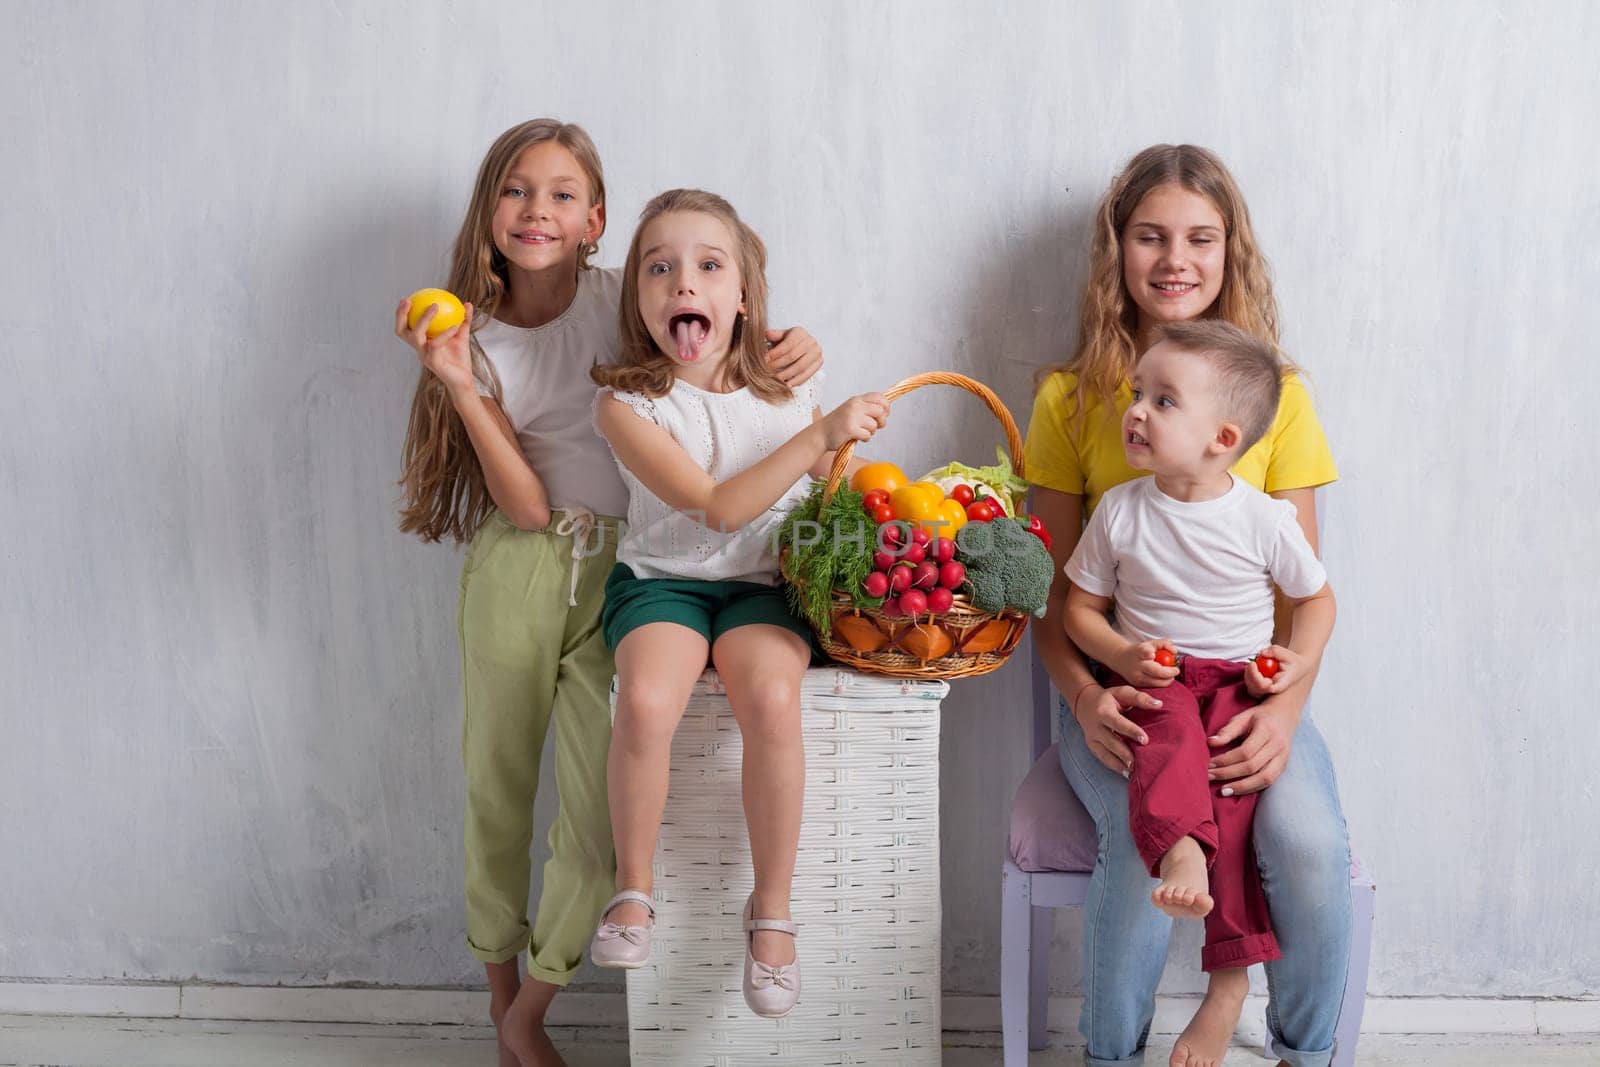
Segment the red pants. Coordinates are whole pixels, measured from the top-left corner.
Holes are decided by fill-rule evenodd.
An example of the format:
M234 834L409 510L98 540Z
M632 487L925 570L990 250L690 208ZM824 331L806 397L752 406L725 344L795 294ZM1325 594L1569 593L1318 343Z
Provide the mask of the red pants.
M1256 705L1243 683L1245 663L1188 657L1181 661L1181 674L1168 687L1141 690L1164 702L1159 710L1132 709L1125 713L1147 733L1149 744L1135 745L1129 792L1131 830L1137 847L1153 876L1158 877L1160 860L1184 836L1196 838L1206 856L1214 907L1206 918L1202 970L1240 967L1281 958L1262 888L1251 833L1257 793L1222 798L1206 776L1212 752L1205 740L1239 713ZM1109 684L1127 684L1115 675Z

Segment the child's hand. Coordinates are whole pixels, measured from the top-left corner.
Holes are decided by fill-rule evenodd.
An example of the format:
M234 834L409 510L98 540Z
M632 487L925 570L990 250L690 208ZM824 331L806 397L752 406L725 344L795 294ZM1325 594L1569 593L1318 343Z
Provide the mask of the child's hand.
M470 346L470 325L473 320L473 306L469 303L464 305L465 317L461 324L431 339L427 337L426 329L438 310L436 305L425 310L414 329L408 326L410 298L400 302L396 314L395 334L417 352L420 363L440 379L453 396L476 391Z
M1128 645L1118 661L1111 664L1132 686L1143 688L1164 688L1179 676L1180 670L1174 665L1164 665L1158 661L1158 654L1164 650L1168 655L1161 658L1175 660L1175 650L1169 638Z
M768 366L785 385L793 388L810 379L822 367L823 357L820 345L804 328L794 327L786 331L772 330L766 331L766 338L771 347L767 354Z
M1252 697L1257 699L1280 692L1297 683L1310 667L1307 658L1283 646L1271 645L1261 651L1247 666L1245 677L1246 688ZM1265 661L1276 660L1276 671L1269 677L1261 671Z
M889 413L889 403L881 393L874 392L853 397L824 417L820 423L828 451L834 451L851 441L867 441L886 424Z

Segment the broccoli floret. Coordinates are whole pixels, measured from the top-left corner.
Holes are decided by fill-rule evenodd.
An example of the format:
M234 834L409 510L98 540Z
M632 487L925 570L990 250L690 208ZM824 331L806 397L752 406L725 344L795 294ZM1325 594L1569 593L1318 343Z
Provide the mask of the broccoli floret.
M956 542L966 567L967 585L974 605L979 611L998 612L1010 607L1040 617L1044 615L1054 572L1052 558L1041 540L1016 519L998 518L987 523L969 522L957 533Z

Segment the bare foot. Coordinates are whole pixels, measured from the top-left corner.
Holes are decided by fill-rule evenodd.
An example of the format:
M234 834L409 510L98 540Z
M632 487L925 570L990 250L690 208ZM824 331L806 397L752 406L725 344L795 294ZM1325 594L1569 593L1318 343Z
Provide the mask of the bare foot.
M502 1067L568 1067L544 1030L544 1021L549 1005L561 987L529 977L523 981L517 996L500 1021L499 1030L502 1047L513 1054L509 1065L502 1054Z
M484 964L491 994L490 1017L496 1029L498 1058L498 1067L520 1067L518 1059L505 1042L502 1020L514 1002L521 985L520 973L517 957L508 961Z
M491 1001L490 1016L496 1030L498 1058L498 1067L521 1067L518 1057L508 1046L505 1039L502 1023L509 1005Z
M1207 992L1196 1014L1180 1036L1169 1060L1169 1067L1220 1067L1237 1025L1248 990L1247 969L1232 968L1212 972Z
M1213 898L1208 894L1209 883L1204 854L1199 844L1191 837L1184 837L1162 857L1160 867L1162 880L1151 896L1153 903L1170 916L1181 918L1203 918L1213 909Z

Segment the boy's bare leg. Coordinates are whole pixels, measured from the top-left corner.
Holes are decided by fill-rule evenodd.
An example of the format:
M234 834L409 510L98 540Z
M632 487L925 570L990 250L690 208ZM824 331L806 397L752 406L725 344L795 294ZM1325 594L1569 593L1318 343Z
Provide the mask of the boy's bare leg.
M1207 991L1200 1007L1177 1041L1169 1061L1169 1067L1220 1067L1238 1022L1249 987L1247 968L1218 969L1211 973Z
M506 1014L517 997L521 983L517 958L499 963L486 963L485 968L491 995L490 1015L497 1032L497 1042L499 1057L499 1067L520 1067L518 1059L505 1040L505 1031L502 1024Z
M1204 853L1194 838L1185 836L1162 857L1160 865L1161 882L1152 893L1152 902L1170 916L1181 918L1203 918L1212 910L1214 902L1208 891L1209 881Z
M503 1066L510 1067L566 1067L566 1063L545 1032L544 1023L548 1007L562 987L530 977L524 981L512 1004L503 1017L500 1028ZM514 1058L507 1063L503 1054L508 1048Z

